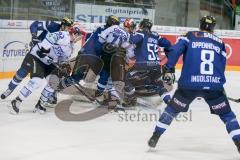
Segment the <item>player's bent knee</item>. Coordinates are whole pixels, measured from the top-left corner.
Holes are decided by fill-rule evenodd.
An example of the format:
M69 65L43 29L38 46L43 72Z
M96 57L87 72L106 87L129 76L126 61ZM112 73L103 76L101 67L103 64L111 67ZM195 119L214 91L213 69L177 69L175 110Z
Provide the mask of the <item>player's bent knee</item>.
M22 80L23 79L27 76L28 72L24 69L19 69L16 73L16 77L18 80Z
M98 57L93 55L85 54L81 54L79 55L78 55L76 63L73 70L73 75L76 77L80 77L79 79L87 78L86 79L86 81L90 82L95 80L96 76L99 74L102 69L103 65L103 61Z
M170 106L177 112L187 112L189 108L189 104L193 101L184 97L180 94L177 92L176 91L169 104L169 106Z

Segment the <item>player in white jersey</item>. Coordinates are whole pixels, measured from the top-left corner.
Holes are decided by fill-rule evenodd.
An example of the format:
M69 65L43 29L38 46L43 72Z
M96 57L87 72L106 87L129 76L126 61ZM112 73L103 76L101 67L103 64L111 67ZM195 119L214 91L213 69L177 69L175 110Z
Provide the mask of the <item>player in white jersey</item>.
M133 20L134 19L128 18L124 21L123 27L116 25L112 26L101 32L99 36L99 42L103 43L103 49L104 53L101 58L103 59L104 63L103 71L104 70L108 70L105 72L111 72L106 75L110 75L110 76L112 80L113 87L111 88L109 96L106 102L111 102L107 104L111 107L114 107L121 102L121 100L123 97L124 78L125 74L125 67L124 69L125 61L125 55L128 54L134 54L133 48L135 48L129 43L130 33L134 32L136 25ZM104 78L107 80L108 76Z
M33 22L30 27L30 31L32 35L32 40L30 43L31 48L35 46L35 45L43 40L46 36L48 32L52 33L55 32L67 30L73 25L73 21L67 17L65 17L61 20L61 24L55 23L57 22L48 21L44 22L36 21ZM8 88L1 94L0 98L3 99L7 98L15 89L30 72L32 68L28 65L29 61L31 61L31 54L27 54L24 58L20 67L10 82L9 81ZM55 103L57 98L56 99L56 95L52 97L51 103ZM38 32L43 31L40 33Z
M69 31L61 31L52 33L48 33L45 39L34 47L33 48L30 53L31 55L31 59L28 64L32 67L31 74L31 78L27 84L27 85L23 87L20 91L20 93L15 99L11 101L11 113L18 114L20 105L22 101L26 99L34 90L38 89L42 85L43 81L52 71L56 70L56 66L67 62L73 52L73 44L81 39L83 33L79 25L73 25ZM49 94L55 90L50 89L47 91L43 91L40 100L36 106L35 105L36 109L44 113L47 110L41 106L41 102L47 99ZM50 87L45 87L48 88Z

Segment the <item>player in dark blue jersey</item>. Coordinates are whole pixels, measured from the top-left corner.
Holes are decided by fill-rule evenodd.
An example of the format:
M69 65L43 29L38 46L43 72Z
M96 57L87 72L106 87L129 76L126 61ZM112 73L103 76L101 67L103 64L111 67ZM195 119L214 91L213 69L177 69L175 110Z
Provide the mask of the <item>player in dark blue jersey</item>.
M98 41L99 37L99 36L102 32L103 31L110 27L114 25L119 25L119 18L113 15L110 15L107 19L105 25L97 28L90 36L84 44L80 51L79 51L73 70L73 72L71 76L66 78L61 82L61 87L59 88L65 88L72 85L74 83L78 82L83 79L85 79L85 81L90 82L92 82L88 80L90 76L91 77L90 79L95 80L95 77L99 74L102 69L103 61L102 63L101 57L103 53L103 44Z
M32 36L32 40L30 43L31 47L33 47L36 43L40 42L44 39L47 34L47 32L52 32L50 33L56 32L60 30L67 30L72 26L73 22L72 20L66 17L65 17L61 20L61 24L51 21L42 22L38 21L33 22L30 27L30 31ZM28 74L34 68L31 68L29 62L30 64L31 59L29 54L27 54L24 59L20 67L9 84L8 87L8 89L2 94L1 95L1 99L4 99L10 95L14 90ZM38 31L42 31L39 36L36 35L38 35Z
M140 22L139 27L141 29L134 34L133 34L130 39L131 43L136 45L135 52L135 56L136 62L140 62L138 63L136 63L135 67L140 68L142 68L154 66L159 66L160 62L159 63L158 48L161 47L162 47L166 50L164 51L168 51L171 45L170 41L165 38L161 37L158 33L151 31L152 23L149 19L144 19Z
M224 76L226 61L226 56L225 45L220 38L213 34L213 32L216 22L215 18L211 16L204 16L200 22L200 31L194 31L188 32L185 36L179 37L177 42L171 49L169 55L169 60L163 70L165 78L171 80L171 74L174 73L174 68L180 56L183 55L183 65L181 75L178 83L178 87L173 96L169 104L161 116L155 128L153 135L148 142L149 147L155 147L159 138L166 130L171 123L174 117L175 117L181 112L186 112L188 109L192 101L197 97L202 97L206 101L210 108L211 113L219 116L226 126L227 131L240 152L240 127L235 115L231 109L227 98L224 92L223 84L225 83L225 74Z
M109 80L110 74L110 66L111 58L112 58L111 54L104 52L103 51L101 58L103 60L104 64L102 71L100 73L100 77L98 81L97 88L95 95L97 97L101 96L106 88L106 87L109 81L111 83ZM123 24L123 26L126 30L128 27L131 31L129 32L131 32L135 29L136 25L135 23L132 19L128 18L127 18ZM108 84L109 88L110 88L111 84Z
M165 38L161 37L158 33L151 31L152 25L151 20L147 19L143 19L139 25L139 29L136 33L131 35L130 42L135 46L135 50L133 55L126 55L130 59L135 59L135 63L133 67L129 70L126 76L125 95L125 103L128 105L132 105L136 102L135 89L144 88L149 91L153 89L163 98L166 102L170 99L170 95L166 95L167 91L162 82L161 77L161 69L159 56L158 52L160 47L164 48L165 52L167 52L171 46L170 41Z

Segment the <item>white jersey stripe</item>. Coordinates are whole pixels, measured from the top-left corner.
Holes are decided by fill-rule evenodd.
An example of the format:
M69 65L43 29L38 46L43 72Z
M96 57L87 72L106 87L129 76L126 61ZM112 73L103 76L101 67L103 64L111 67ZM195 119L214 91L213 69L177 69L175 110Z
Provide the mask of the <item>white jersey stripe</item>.
M160 128L166 129L170 126L169 125L162 123L158 121L156 125L156 126Z
M230 137L232 138L237 135L240 135L240 129L236 129L238 130L234 130L229 133Z
M178 37L177 42L180 40L183 40L189 43L189 39L186 37Z

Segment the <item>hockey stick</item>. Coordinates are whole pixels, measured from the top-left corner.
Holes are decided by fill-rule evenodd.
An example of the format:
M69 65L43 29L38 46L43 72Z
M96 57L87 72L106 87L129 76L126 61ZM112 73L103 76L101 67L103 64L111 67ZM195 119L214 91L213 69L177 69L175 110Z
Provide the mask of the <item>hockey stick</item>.
M240 103L240 97L239 99L231 98L232 97L227 97L228 100L238 103Z
M99 103L97 104L102 105L103 103L94 97L93 97L88 93L85 91L83 86L78 83L74 81L73 82L73 86L83 95L89 100L93 102L94 103ZM58 64L54 63L52 63L55 67L61 71L62 70L60 66Z
M93 97L90 95L85 91L84 92L84 87L82 86L78 83L74 82L74 85L77 90L89 100L94 103L98 103L99 105L103 105L103 102L100 101L94 97Z

